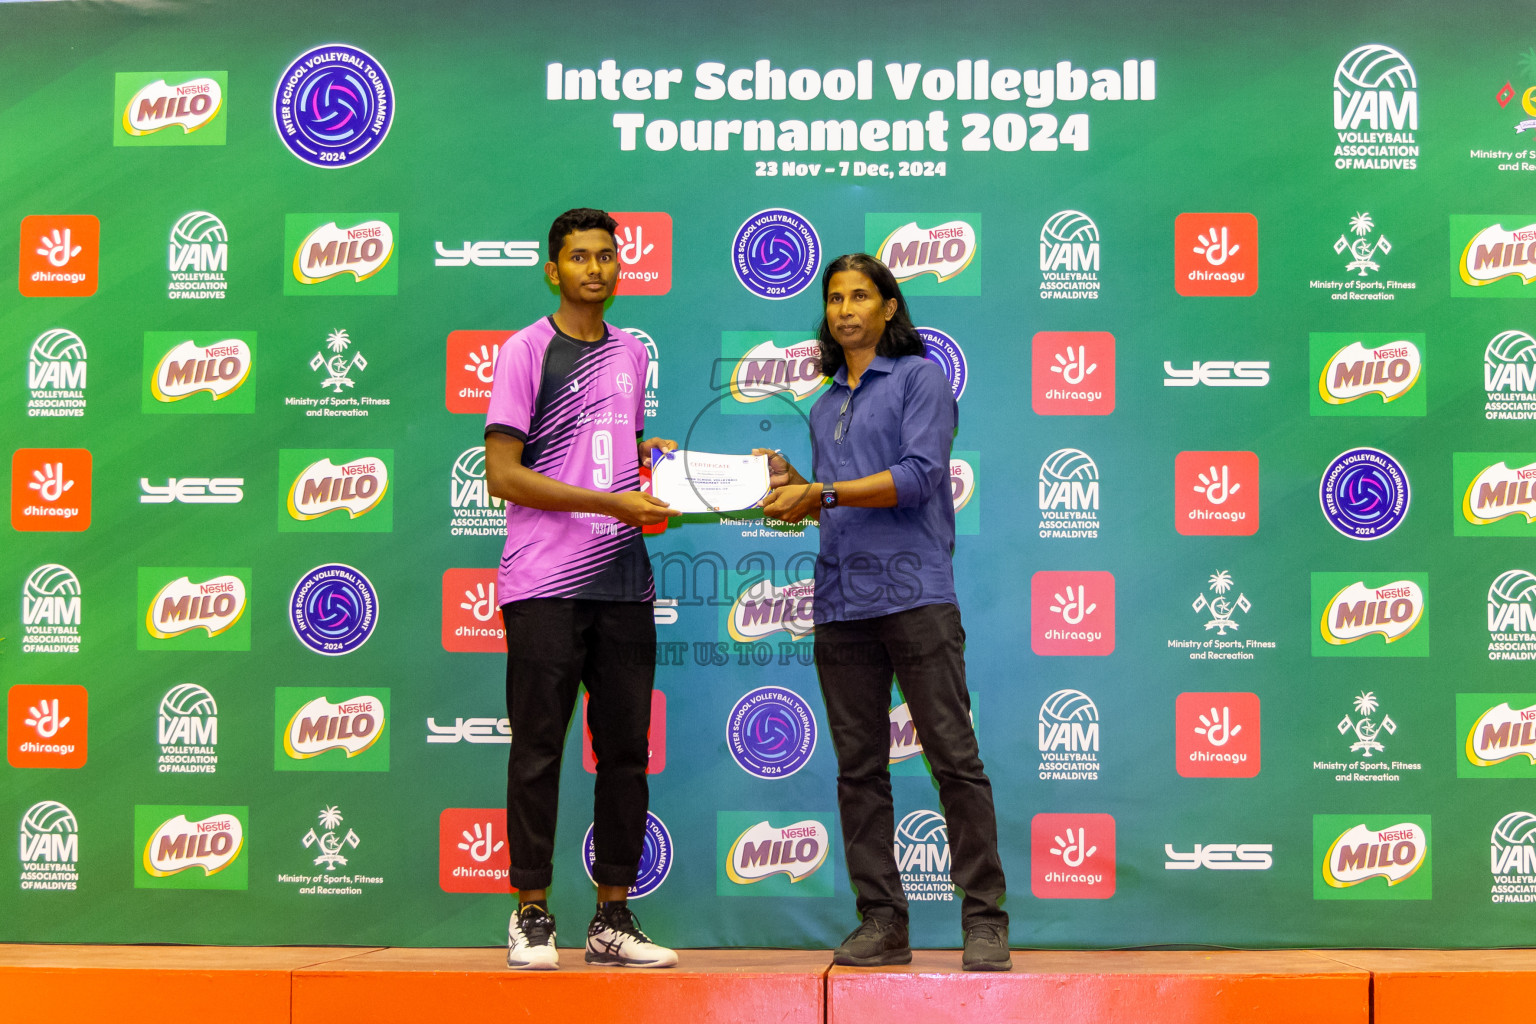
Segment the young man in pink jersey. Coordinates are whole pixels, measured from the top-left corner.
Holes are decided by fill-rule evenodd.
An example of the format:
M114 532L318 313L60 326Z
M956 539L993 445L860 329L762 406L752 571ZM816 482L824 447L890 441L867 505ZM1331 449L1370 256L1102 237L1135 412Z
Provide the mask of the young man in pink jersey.
M674 449L675 441L642 437L648 352L638 339L603 322L604 306L618 282L617 223L603 211L581 208L563 213L551 226L545 276L559 291L559 309L509 338L499 350L485 430L487 482L491 493L507 502L507 537L496 582L508 644L506 694L512 737L508 770L509 881L520 897L508 931L508 967L546 969L558 967L554 919L548 908L562 750L580 683L588 690L587 718L597 759L593 831L598 907L587 932L587 963L642 967L673 967L677 954L648 940L625 903L641 857L648 804L648 736L656 647L653 613L654 585L640 529L680 513L640 490L639 469L653 448Z

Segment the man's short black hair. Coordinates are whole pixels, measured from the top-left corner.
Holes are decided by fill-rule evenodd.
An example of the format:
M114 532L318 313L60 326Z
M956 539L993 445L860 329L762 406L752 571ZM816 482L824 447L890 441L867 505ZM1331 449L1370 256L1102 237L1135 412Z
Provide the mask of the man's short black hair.
M548 240L548 261L556 262L565 239L570 234L581 231L597 229L604 230L616 238L617 222L603 210L588 208L574 208L563 213L556 218L550 228Z

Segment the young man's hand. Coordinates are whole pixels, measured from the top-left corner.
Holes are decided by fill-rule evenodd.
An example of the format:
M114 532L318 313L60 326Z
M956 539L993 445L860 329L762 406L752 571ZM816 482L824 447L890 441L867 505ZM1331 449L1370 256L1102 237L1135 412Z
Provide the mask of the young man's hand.
M650 526L682 513L657 497L638 491L612 493L609 497L607 513L625 524L636 527Z
M665 451L674 451L679 447L674 440L661 438L649 438L638 442L637 446L639 454L640 465L644 467L650 467L652 463L652 449L658 449Z

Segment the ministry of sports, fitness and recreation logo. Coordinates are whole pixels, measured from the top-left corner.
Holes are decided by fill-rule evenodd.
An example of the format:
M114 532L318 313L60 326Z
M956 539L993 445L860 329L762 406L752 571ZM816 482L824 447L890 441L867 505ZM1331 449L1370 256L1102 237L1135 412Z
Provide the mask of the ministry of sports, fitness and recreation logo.
M734 705L727 719L727 743L734 760L747 773L761 778L778 779L793 775L808 763L816 748L817 730L815 716L810 706L798 693L782 687L766 686L751 690Z
M763 578L744 587L727 612L727 629L731 638L738 642L751 642L761 640L781 631L788 633L791 639L803 639L813 632L814 579L809 578L793 581L781 587L774 584L770 578Z
M22 653L78 653L80 648L82 620L82 592L78 578L71 570L61 564L49 563L36 567L24 582L22 594Z
M866 251L875 254L889 267L906 295L957 295L975 296L981 294L981 270L975 261L978 250L981 215L977 213L866 213Z
M1204 577L1205 587L1187 604L1202 627L1201 632L1187 638L1171 637L1166 642L1167 649L1187 651L1187 659L1194 661L1251 661L1277 648L1277 641L1254 637L1246 626L1250 625L1248 617L1255 603L1238 584L1231 570L1221 569Z
M1258 695L1248 692L1186 692L1178 695L1175 702L1176 771L1183 777L1252 778L1260 772L1262 760L1261 703Z
M1429 653L1429 630L1425 620L1427 612L1428 574L1422 572L1366 574L1320 572L1311 574L1312 617L1318 625L1311 644L1312 655L1319 657L1427 657Z
M390 689L373 687L368 692L342 696L338 701L330 699L336 688L277 687L275 699L274 768L287 771L388 771L390 758L389 711Z
M32 417L83 417L86 410L87 348L77 334L66 329L56 328L44 332L35 339L29 354L27 416Z
M1387 453L1373 448L1363 447L1344 451L1332 460L1322 475L1319 492L1320 504L1328 523L1346 537L1363 541L1376 540L1388 535L1401 525L1409 512L1411 495L1408 478L1400 463Z
M1453 453L1453 482L1456 490L1459 515L1453 520L1453 534L1457 536L1529 536L1536 521L1536 453L1458 453Z
M372 583L362 572L348 565L333 563L317 566L300 577L290 598L290 621L299 640L313 651L330 656L344 655L359 649L371 636L378 621L378 598Z
M1393 824L1381 826L1351 815L1314 815L1314 858L1320 869L1314 875L1314 898L1325 900L1426 900L1432 898L1430 840L1431 816L1415 814ZM1389 817L1376 816L1376 821L1390 821Z
M206 650L245 651L250 649L250 619L245 614L248 605L250 568L199 567L140 567L138 575L138 603L144 617L145 631L138 636L138 650Z
M1427 409L1426 388L1419 385L1425 362L1425 340L1423 334L1360 334L1312 333L1309 340L1311 372L1318 383L1310 399L1311 415L1424 416Z
M1075 210L1063 210L1048 218L1040 232L1040 299L1099 299L1100 235L1095 222L1086 214Z
M717 896L833 896L832 872L823 870L830 862L833 850L833 832L823 821L831 816L784 812L717 812ZM796 818L786 825L773 823Z
M356 852L364 843L354 827L349 825L338 804L322 806L313 818L314 824L309 826L290 849L303 848L301 870L278 872L275 881L297 887L297 893L302 896L360 896L366 891L365 886L381 886L385 880L381 875L364 873L355 862Z
M390 487L393 450L284 450L279 451L279 479L291 480L277 523L280 532L318 531L391 532L393 525L393 497Z
M198 331L194 332L146 332L144 336L144 371L146 386L141 405L144 413L208 413L247 414L255 411L254 388L247 387L253 370L256 347L255 332Z
M1337 139L1333 153L1335 169L1416 169L1419 156L1417 86L1415 70L1401 52L1382 44L1365 44L1350 51L1338 64L1333 77L1333 125Z
M210 146L226 144L226 119L218 116L223 111L227 80L227 71L185 71L181 72L118 72L115 76L115 107L120 112L113 134L114 146Z
M1038 715L1038 750L1040 755L1038 778L1043 781L1093 781L1099 778L1100 725L1098 707L1086 693L1075 689L1063 689L1050 694L1041 705Z
M1497 334L1489 341L1484 354L1485 420L1536 420L1536 339L1523 330L1506 330Z
M1116 374L1114 336L1107 332L1038 332L1032 338L1031 381L1032 408L1038 415L1108 415L1114 411Z
M732 266L741 284L754 294L767 299L786 299L798 294L814 281L820 266L821 247L818 235L810 222L799 214L787 209L768 209L756 213L745 221L736 234L732 248Z
M643 844L635 881L628 890L628 898L633 899L641 898L657 890L666 880L674 859L674 848L670 834L661 819L652 812L647 811L644 832ZM593 826L588 826L582 846L583 865L590 879L595 861Z
M173 226L170 233L168 253L168 268L170 275L168 294L169 299L222 299L226 297L228 264L228 235L225 227L218 217L205 211L195 211L183 215Z
M309 50L297 58L281 73L274 98L274 118L280 139L295 156L314 167L333 168L358 163L372 154L388 135L394 114L394 94L386 71L369 53L348 44L330 44Z
M912 902L951 901L955 900L955 888L950 878L951 854L946 820L940 813L925 808L907 813L898 823L895 830L895 854L904 894Z
M1488 656L1489 661L1536 661L1536 575L1521 569L1511 569L1500 574L1490 585L1487 595L1487 618L1489 635Z
M1490 837L1490 865L1493 878L1490 894L1492 903L1536 903L1536 815L1528 811L1514 811L1503 816L1493 827Z
M1116 888L1116 823L1112 815L1099 813L1040 813L1031 819L1031 889L1034 896L1043 899L1107 899L1113 896Z
M156 741L160 749L157 764L158 771L163 774L214 774L218 764L218 707L213 695L201 685L184 683L172 687L162 696L158 711Z
M1038 475L1038 506L1040 514L1037 533L1041 539L1093 539L1098 537L1099 529L1100 479L1097 465L1087 453L1074 448L1064 448L1051 453L1041 465Z
M926 357L942 369L957 401L963 396L967 378L967 366L963 351L956 340L944 332L928 327L918 327L917 331L923 342Z
M79 883L79 826L73 812L59 801L45 800L34 804L23 814L19 826L20 889L26 891L75 891Z
M134 807L134 836L139 870L134 871L135 888L175 888L241 890L248 889L248 858L241 858L247 836L248 807L143 806Z

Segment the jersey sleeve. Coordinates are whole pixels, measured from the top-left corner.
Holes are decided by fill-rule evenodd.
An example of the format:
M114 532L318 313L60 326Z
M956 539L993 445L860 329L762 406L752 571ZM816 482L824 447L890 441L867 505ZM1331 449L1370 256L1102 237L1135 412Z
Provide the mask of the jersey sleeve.
M636 348L638 378L633 393L635 401L634 420L637 438L645 438L645 397L649 371L649 354L643 345L637 343Z
M541 367L535 364L534 347L520 332L504 342L498 352L485 428L485 433L500 432L526 442L537 398Z

